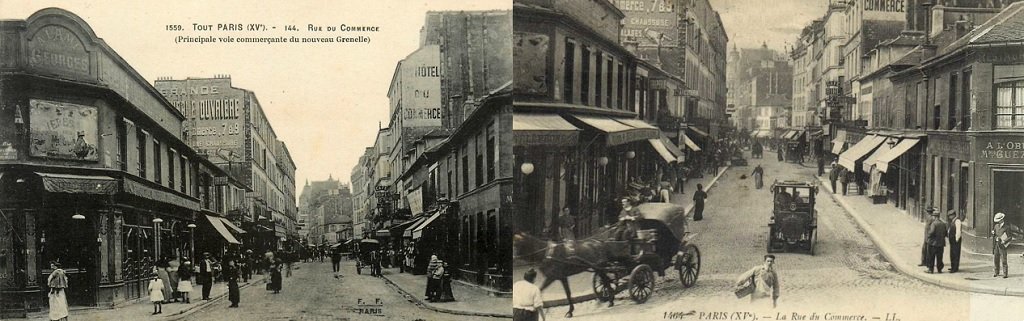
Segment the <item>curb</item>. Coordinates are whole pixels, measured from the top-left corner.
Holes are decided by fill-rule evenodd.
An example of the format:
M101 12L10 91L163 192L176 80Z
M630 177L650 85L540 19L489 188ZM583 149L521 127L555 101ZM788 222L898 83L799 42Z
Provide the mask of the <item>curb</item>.
M922 275L917 271L918 267L914 266L912 267L901 261L896 259L898 257L888 243L883 242L881 238L874 229L863 220L844 199L840 198L831 189L828 181L821 177L816 177L822 184L822 189L828 190L831 197L854 219L864 232L868 235L892 266L902 273L906 275L925 282L942 287L955 290L1004 296L1024 296L1024 290L1005 287L1001 288L985 286L973 286L937 277Z
M510 313L506 314L500 313L490 313L466 311L442 308L433 306L429 302L425 302L416 295L410 293L393 282L385 275L380 276L387 284L401 292L406 299L420 307L428 309L437 312L456 315L488 317L499 318L511 318L514 316Z
M711 190L716 184L719 179L733 166L727 165L722 168L717 175L708 182L706 187L704 187L704 191L707 192ZM545 308L564 306L569 305L569 298L559 298L561 299L548 300L543 302ZM573 303L580 303L596 299L597 297L596 293L590 292L591 293L573 297L571 299ZM694 209L694 205L692 203L684 208L687 216L689 216Z

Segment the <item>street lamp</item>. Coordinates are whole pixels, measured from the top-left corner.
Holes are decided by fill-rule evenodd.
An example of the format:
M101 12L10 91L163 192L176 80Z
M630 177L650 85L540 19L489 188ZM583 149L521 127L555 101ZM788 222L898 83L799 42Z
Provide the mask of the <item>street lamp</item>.
M161 255L160 251L161 247L161 234L160 224L164 221L160 218L155 218L151 221L155 224L155 247L154 254L158 259Z
M187 226L190 230L190 256L193 260L195 259L194 240L194 230L197 226L193 223L189 223Z
M534 169L534 164L530 162L524 162L521 166L521 172L526 175L529 175L533 173L535 168Z

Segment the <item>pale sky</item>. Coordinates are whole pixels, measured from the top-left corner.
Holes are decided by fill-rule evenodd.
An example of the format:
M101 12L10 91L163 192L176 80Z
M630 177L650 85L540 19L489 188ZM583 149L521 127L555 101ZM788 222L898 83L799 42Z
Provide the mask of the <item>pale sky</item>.
M26 19L33 13L46 7L59 7L80 16L103 39L151 84L159 77L212 77L218 74L231 74L233 86L254 91L280 140L285 141L298 168L296 183L298 196L306 180L325 180L328 175L347 183L353 168L366 147L372 145L380 122L387 127L388 115L387 91L397 62L418 48L419 34L427 11L511 9L512 0L474 0L270 1L138 1L53 1L1 0L0 19ZM370 35L370 44L202 44L174 43L175 36L249 36L253 33L216 31L218 24L262 24L279 27L260 36L294 35L298 37ZM371 33L307 32L307 24L380 26L380 32ZM214 32L192 32L192 23L214 24ZM286 23L296 25L302 32L288 33L281 30ZM165 25L181 24L186 32L165 31Z
M747 48L760 47L762 42L766 42L769 48L781 50L795 43L802 29L812 21L823 17L827 10L829 0L710 0L712 7L719 12L729 37L729 51L735 45L740 48Z

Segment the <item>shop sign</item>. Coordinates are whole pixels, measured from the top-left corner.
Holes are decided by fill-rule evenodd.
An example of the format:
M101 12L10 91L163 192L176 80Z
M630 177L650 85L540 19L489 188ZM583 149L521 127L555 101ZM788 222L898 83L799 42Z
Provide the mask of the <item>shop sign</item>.
M214 185L220 186L224 185L228 185L228 177L226 176L216 176L218 177L213 177L212 181Z
M1015 49L990 49L983 51L980 60L983 62L997 64L1015 64L1024 62L1024 51L1015 48L1018 47L1012 47Z
M61 159L68 159L92 161L98 161L97 147L98 139L98 111L97 107L44 100L30 99L30 110L31 156Z
M608 135L607 142L608 146L615 146L635 141L655 138L659 138L659 130L655 129L646 128L644 129L636 129L610 133Z
M124 192L130 194L156 201L179 206L194 210L199 210L200 208L198 202L180 196L172 193L155 189L130 179L124 179Z
M27 43L28 64L35 69L53 72L61 75L84 76L88 77L94 68L90 60L90 56L81 39L67 28L59 25L48 25L41 28L31 37Z
M10 142L4 141L0 146L0 160L18 160L18 150L14 148Z
M978 156L980 161L997 161L1004 162L1010 160L1024 160L1024 139L1017 137L993 137L989 138L979 138L978 142L979 150Z
M662 47L675 47L679 45L678 32L678 23L679 19L674 1L662 0L649 1L641 0L616 0L614 3L626 16L622 21L621 40L637 43L641 46Z
M413 215L418 214L423 212L423 193L422 188L418 188L410 193L406 196L410 207L411 212Z
M441 126L444 115L441 106L441 95L440 88L441 84L440 51L436 44L423 47L410 55L402 62L401 71L402 104L400 113L405 127L434 127Z
M188 136L188 143L198 150L209 151L214 155L219 151L229 151L233 154L241 155L243 151L245 140L243 133L244 125L244 113L245 91L231 87L230 78L214 78L212 79L196 79L157 81L154 86L186 118L182 125ZM236 160L225 158L226 162Z

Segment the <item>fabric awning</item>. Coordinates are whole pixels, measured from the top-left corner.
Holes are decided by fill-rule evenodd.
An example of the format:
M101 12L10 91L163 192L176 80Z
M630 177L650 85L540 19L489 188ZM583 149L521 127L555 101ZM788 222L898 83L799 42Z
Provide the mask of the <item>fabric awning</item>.
M204 215L207 219L214 228L228 243L235 244L241 244L229 231L222 220L218 217L208 215Z
M884 141L885 137L881 136L873 135L862 139L858 143L851 147L846 151L839 155L839 165L851 171L855 169L855 163L863 158Z
M786 130L780 137L780 138L789 140L794 132L795 131L790 130Z
M513 120L514 144L517 146L572 146L578 144L578 135L581 130L567 121L559 115L555 114L514 113Z
M412 224L408 225L403 231L403 237L411 237L412 235L412 231L422 222L427 218L425 216L414 219L412 222Z
M237 226L229 220L226 218L217 217L224 223L224 225L237 233L243 234L247 232Z
M660 131L656 128L650 125L642 126L628 119L615 119L607 117L593 116L573 115L573 117L591 127L606 134L607 136L606 144L609 146L614 146L635 141L656 138L660 135Z
M91 176L64 174L44 173L36 172L36 174L41 177L44 187L47 191L57 193L74 193L89 194L112 195L118 192L118 180L107 176Z
M865 172L869 172L871 166L876 165L877 159L892 149L892 147L887 143L889 139L894 139L896 138L882 137L881 145L880 143L877 149L864 159L863 165Z
M375 232L376 237L390 237L390 231L388 230L379 230Z
M845 143L846 137L846 130L838 130L836 136L832 141L833 145L831 150L833 154L840 154Z
M662 158L667 163L677 162L676 156L669 152L668 147L663 143L661 139L648 139L648 141L654 149Z
M432 215L416 227L412 232L412 238L417 239L421 238L423 230L433 222L437 220L437 218L441 216L445 211L439 210Z
M771 135L771 131L769 130L757 130L755 134L755 137L768 137Z
M876 168L881 172L887 172L889 163L908 151L916 145L921 140L917 139L907 138L901 141L893 148L886 153L877 158L875 162Z
M660 138L662 142L677 161L681 162L684 160L685 156L682 149L678 145L674 143L663 133Z
M701 151L701 148L697 146L697 144L691 139L686 135L684 134L685 135L681 135L681 139L683 140L685 145L691 150L697 152L697 151Z
M694 126L688 126L688 128L698 134L706 137L710 135L702 130Z
M798 130L794 130L790 137L790 140L797 140L802 137L803 133L803 131Z

